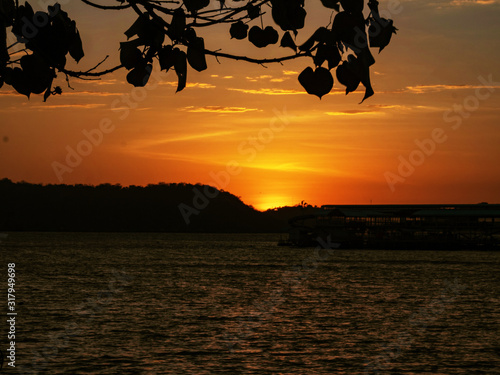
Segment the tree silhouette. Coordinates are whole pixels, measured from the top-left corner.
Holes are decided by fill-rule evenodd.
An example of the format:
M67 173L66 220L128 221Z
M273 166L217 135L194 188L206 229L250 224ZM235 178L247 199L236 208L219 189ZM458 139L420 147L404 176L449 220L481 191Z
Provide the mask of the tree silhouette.
M123 68L128 70L127 81L137 87L146 85L153 69L153 64L156 59L160 69L167 71L173 68L178 78L177 92L186 88L188 65L199 72L207 69L206 55L258 64L276 63L304 57L312 60L313 67L307 66L298 76L299 82L307 92L320 98L331 91L334 81L331 69L336 69L336 78L346 89L346 94L356 90L360 83L365 87L364 100L374 94L370 81L369 68L375 62L369 47L379 48L379 52L389 44L392 34L396 32L393 21L380 17L377 0L367 0L369 14L365 17L363 13L365 0L321 0L321 5L332 14L330 24L318 27L301 46L296 43L298 33L304 26L307 15L303 0L235 0L231 1L219 0L220 8L207 10L211 0L116 0L116 5L102 5L86 0L81 0L86 4L99 10L134 11L138 18L125 32L127 40L120 42L120 65L100 72L99 67L106 59L90 69L83 71L68 70L65 63L69 57L78 62L84 55L82 41L75 22L56 4L48 7L47 11L34 11L29 2L19 6L19 0L0 0L0 88L4 83L10 85L19 93L27 96L44 93L44 101L52 95L62 93L61 87L51 87L57 74L84 79L102 76ZM277 45L290 53L276 52L278 56L269 58L254 58L206 48L204 39L197 35L197 30L208 28L227 23L228 37L248 42L260 48ZM12 45L6 45L8 29L18 38ZM273 24L264 26L262 16L266 13L271 13Z

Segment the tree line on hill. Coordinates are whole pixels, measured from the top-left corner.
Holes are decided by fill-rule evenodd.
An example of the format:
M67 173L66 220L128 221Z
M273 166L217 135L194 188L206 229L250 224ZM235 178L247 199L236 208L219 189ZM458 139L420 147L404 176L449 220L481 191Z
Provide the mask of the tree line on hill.
M14 182L3 178L0 182L0 231L34 231L117 232L164 232L279 233L288 231L288 220L292 217L312 212L318 208L302 203L293 207L283 207L261 212L243 203L240 198L228 192L201 184L171 183L152 184L145 186L123 186L115 184L87 185L51 185L33 184L25 182ZM212 192L211 197L195 210L193 206L194 191L203 191L209 188ZM188 220L180 207L192 207Z

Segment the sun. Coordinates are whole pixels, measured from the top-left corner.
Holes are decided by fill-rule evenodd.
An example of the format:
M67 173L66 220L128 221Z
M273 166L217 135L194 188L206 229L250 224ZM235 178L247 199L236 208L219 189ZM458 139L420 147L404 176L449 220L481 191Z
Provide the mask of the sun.
M260 211L264 211L273 208L287 206L293 206L292 199L289 197L278 195L260 195L254 199L254 203L252 204L254 208Z

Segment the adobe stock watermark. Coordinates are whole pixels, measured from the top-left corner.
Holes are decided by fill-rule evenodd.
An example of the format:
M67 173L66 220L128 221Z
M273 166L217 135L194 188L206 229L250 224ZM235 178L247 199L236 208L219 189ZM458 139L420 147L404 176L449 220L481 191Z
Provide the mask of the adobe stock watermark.
M181 202L178 206L180 212L186 224L189 225L191 221L190 216L197 215L208 206L211 200L217 197L221 190L225 189L229 185L231 178L237 176L242 172L242 168L237 160L232 160L227 163L225 168L217 172L211 171L209 175L215 187L207 185L203 186L201 191L198 187L193 187L193 198L190 205ZM275 115L270 121L267 127L260 129L256 135L249 137L238 145L237 150L241 156L246 156L245 160L250 163L257 157L258 153L263 151L269 143L273 141L276 134L282 132L289 123L292 116L288 114L286 106L281 113L276 109L272 109Z
M65 173L70 173L82 163L85 157L89 156L95 148L101 145L106 135L111 133L117 128L112 119L106 117L101 119L96 127L89 130L85 129L82 132L83 137L75 146L67 145L66 148L67 153L64 162L57 161L53 161L51 165L54 172L60 183L65 179L63 177ZM113 100L110 104L110 110L114 112L118 112L118 120L124 121L130 114L131 110L138 108L139 104L145 101L148 96L148 92L157 88L159 84L165 80L167 73L162 71L152 70L148 84L143 87L135 87L127 94L122 94L120 98Z
M419 166L423 165L427 158L433 155L437 149L439 144L445 143L448 139L447 131L444 128L436 127L431 132L428 138L414 140L416 147L407 156L399 155L397 158L399 162L396 173L387 170L383 175L387 183L390 190L394 193L396 184L405 182L415 171ZM452 123L451 129L455 131L460 128L464 120L470 117L472 113L478 110L481 103L490 98L493 92L500 87L500 82L493 81L493 77L491 73L487 79L479 75L478 80L482 85L476 87L473 95L466 96L461 103L454 103L451 109L445 111L442 116L444 123Z

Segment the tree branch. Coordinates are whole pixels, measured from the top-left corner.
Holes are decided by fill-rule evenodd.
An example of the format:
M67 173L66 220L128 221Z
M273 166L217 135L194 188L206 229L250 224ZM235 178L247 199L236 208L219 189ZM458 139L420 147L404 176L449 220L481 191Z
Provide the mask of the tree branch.
M83 77L97 77L112 73L124 67L122 66L124 65L119 65L105 71L95 72L87 71L83 72L79 72L65 69L57 69L61 72L69 76L78 78ZM99 63L96 67L100 65Z
M238 55L234 55L216 51L204 50L205 54L208 55L215 56L216 58L221 57L230 59L235 60L240 60L252 63L259 64L274 63L278 63L303 57L310 56L309 52L303 52L292 55L275 58L267 58L261 59Z
M88 0L80 0L84 3L88 5L99 9L108 10L119 10L126 9L130 7L130 4L123 5L117 6L106 6L98 4L96 4Z

